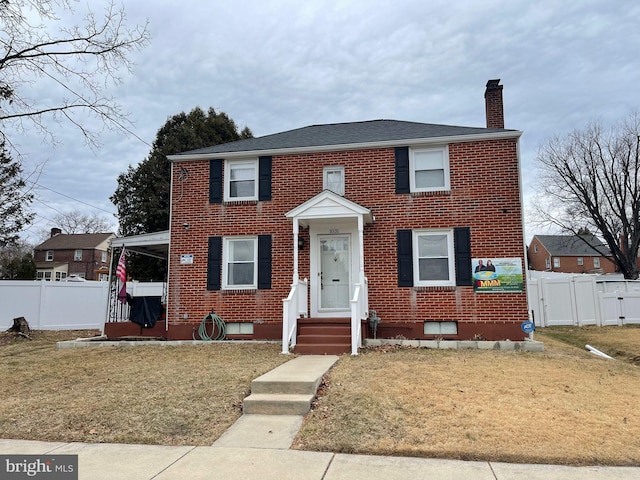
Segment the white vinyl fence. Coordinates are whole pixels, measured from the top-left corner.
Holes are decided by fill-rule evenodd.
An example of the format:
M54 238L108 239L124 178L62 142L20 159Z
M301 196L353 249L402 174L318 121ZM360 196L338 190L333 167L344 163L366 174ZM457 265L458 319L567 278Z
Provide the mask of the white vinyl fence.
M13 324L13 318L24 316L33 330L60 330L103 329L107 312L108 292L109 287L108 282L61 282L39 281L9 281L1 280L0 285L0 330L6 330ZM163 283L149 283L127 282L127 292L134 296L163 295ZM124 317L118 321L127 321Z
M620 279L610 279L606 276L553 274L545 272L533 272L528 272L527 288L529 305L537 327L543 327L559 325L572 325L576 326L591 325L603 326L612 325L640 324L640 281L627 281Z
M7 330L13 323L13 318L24 316L32 329L39 330L58 330L103 329L107 302L108 282L61 282L39 281L8 281L2 280L0 284L0 328Z

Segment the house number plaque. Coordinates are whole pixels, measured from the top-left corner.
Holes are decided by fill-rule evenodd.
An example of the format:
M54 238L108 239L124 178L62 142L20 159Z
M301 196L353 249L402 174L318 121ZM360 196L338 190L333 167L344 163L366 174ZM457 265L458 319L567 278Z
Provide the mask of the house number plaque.
M330 233L331 235L335 235L340 233L339 229L330 229Z

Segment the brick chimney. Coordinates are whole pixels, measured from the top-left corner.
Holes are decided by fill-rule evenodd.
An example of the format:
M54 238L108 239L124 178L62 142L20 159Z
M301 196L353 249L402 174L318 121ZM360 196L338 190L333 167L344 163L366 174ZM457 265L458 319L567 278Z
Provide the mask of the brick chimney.
M502 92L503 86L499 84L501 79L494 79L488 81L486 85L485 97L486 115L486 120L487 128L504 128L504 122L503 101Z
M52 228L51 227L51 231L50 236L51 238L55 236L60 235L62 232L63 231L59 228L54 228L56 227Z

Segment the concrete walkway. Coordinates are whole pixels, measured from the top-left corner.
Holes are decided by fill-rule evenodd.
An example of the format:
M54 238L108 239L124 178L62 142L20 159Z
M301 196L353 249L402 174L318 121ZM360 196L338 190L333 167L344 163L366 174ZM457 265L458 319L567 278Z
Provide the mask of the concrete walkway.
M242 417L210 447L70 443L15 440L0 440L0 455L78 455L80 480L154 480L183 479L198 480L229 479L284 480L291 479L320 480L370 480L380 478L388 480L420 479L475 480L623 480L640 478L640 467L573 467L430 459L336 454L327 452L313 452L290 450L291 445L303 421L304 415L249 414ZM291 380L302 384L312 381L317 389L318 378L331 367L336 359L320 356L315 360L310 356L295 358L257 380L258 388L268 392ZM4 465L0 463L0 478L4 478Z
M43 455L77 454L79 458L79 480L183 480L245 479L250 480L348 480L369 480L381 478L388 480L424 479L471 480L628 480L640 478L640 468L628 467L574 467L499 463L396 457L382 457L312 452L273 448L203 447L184 446L180 447L111 444L62 443L14 440L0 440L0 454Z

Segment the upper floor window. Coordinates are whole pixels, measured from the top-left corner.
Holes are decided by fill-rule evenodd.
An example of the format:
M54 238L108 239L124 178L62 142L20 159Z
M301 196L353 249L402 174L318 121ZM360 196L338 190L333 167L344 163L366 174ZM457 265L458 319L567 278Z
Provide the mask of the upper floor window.
M74 261L81 261L82 259L82 249L76 249L74 253Z
M344 166L331 166L329 167L323 167L323 188L331 191L339 195L344 195L345 185Z
M455 285L455 273L454 250L453 232L450 230L414 230L413 237L414 286L451 286Z
M549 257L548 256L545 260L545 265L546 269L550 269L551 267L551 262Z
M251 160L235 160L225 161L225 201L258 200L258 183L257 179L258 171L258 158Z
M600 268L600 258L596 257L595 256L593 260L594 268Z
M583 257L577 257L577 265L579 266L583 266Z
M101 261L102 263L106 263L107 261L107 253L106 251L102 251L101 254Z
M448 154L448 147L444 147L413 149L410 150L410 192L446 191L450 189L449 163Z
M553 261L554 268L560 268L560 258L554 256Z
M534 253L538 253L538 245L536 244L534 244Z
M257 237L237 237L233 238L224 238L223 249L223 289L253 289L257 288L257 279L258 241Z
M54 252L53 250L49 250L47 251L46 252L46 261L53 261L54 257Z

